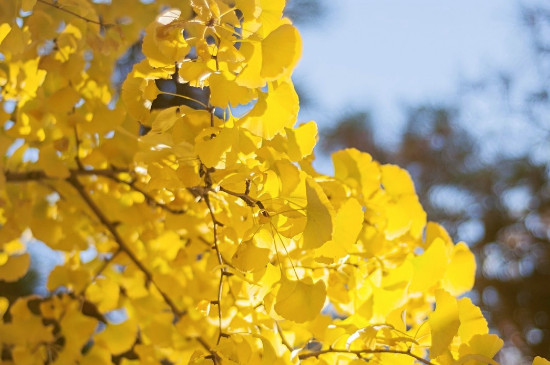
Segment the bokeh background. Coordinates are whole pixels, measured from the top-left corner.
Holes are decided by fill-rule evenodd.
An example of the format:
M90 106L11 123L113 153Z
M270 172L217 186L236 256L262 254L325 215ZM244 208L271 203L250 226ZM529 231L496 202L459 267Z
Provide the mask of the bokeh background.
M300 123L316 119L321 131L317 167L327 173L331 172L330 152L343 147L356 147L382 162L399 164L410 172L429 219L442 223L456 241L466 241L476 255L478 267L476 285L469 295L483 309L492 329L506 341L498 359L503 365L530 364L534 355L550 356L550 1L463 0L458 2L434 0L344 0L340 1L290 0L288 14L300 28L304 42L303 58L294 76L301 99Z

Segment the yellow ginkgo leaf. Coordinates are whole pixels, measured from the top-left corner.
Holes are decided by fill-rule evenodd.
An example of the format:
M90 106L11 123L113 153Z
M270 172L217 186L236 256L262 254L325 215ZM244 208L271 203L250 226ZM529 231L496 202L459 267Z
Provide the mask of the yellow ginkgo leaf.
M209 128L204 130L195 138L195 151L204 165L208 167L225 168L226 164L226 156L228 152L232 150L236 135L234 128ZM219 130L219 133L215 133Z
M429 317L429 321L431 332L432 344L430 348L430 355L434 358L444 353L448 348L458 331L460 324L458 307L456 299L447 292L443 290L437 290L435 294L436 304L435 310Z
M97 305L98 310L103 313L116 309L118 303L120 291L119 287L114 281L104 278L99 278L94 282L87 287L86 292L86 297L91 302Z
M313 283L312 279L308 277L301 280L290 280L283 277L281 280L281 286L277 294L274 308L277 313L286 319L298 322L303 322L315 319L323 307L326 296L326 291L324 282L320 281Z
M452 245L452 240L444 227L439 224L435 222L428 222L426 225L425 242L427 246L431 245L434 240L439 237L448 245Z
M358 189L362 194L364 199L368 199L372 193L380 188L380 169L378 165L368 153L362 152L356 149L346 149L333 153L332 158L335 173L334 176L338 179L352 188Z
M303 235L303 249L315 249L321 246L332 238L333 223L334 217L334 210L332 206L321 187L309 176L306 180L306 193L307 201L306 214L307 220L305 229Z
M381 166L381 170L382 174L381 181L383 185L386 192L392 196L397 197L401 195L408 194L415 194L414 184L408 172L405 170L395 165L387 164Z
M442 239L437 238L426 251L412 260L414 267L414 273L409 290L412 292L423 292L429 289L442 279L447 268L448 260L446 247Z
M172 65L176 62L180 62L184 59L190 48L184 38L181 30L182 29L172 24L176 23L181 14L181 10L177 9L169 9L157 17L156 21L150 24L145 30L146 34L143 40L142 50L149 64L154 67L162 67Z
M151 132L154 133L164 133L174 126L177 121L181 119L182 115L180 111L179 107L174 106L169 108L163 109L155 115L154 119L152 123L152 127Z
M233 107L240 105L249 103L256 95L255 90L238 85L235 80L228 80L224 74L218 72L213 74L209 77L210 91L210 103L214 106L225 108L229 105Z
M296 120L299 107L298 102L298 97L293 85L287 82L282 82L267 93L261 93L253 109L245 116L240 120L240 125L256 135L264 138L270 140L276 135L283 132L285 128L289 128L293 126Z
M287 152L292 161L298 161L313 153L313 149L317 141L317 133L318 135L317 124L313 121L301 125L297 128L293 129L287 128L286 132L288 140L288 145Z
M107 348L114 355L120 354L129 350L133 346L137 339L138 327L135 320L128 320L119 324L108 324L104 331L96 335L94 338L98 345Z
M262 356L262 360L261 364L264 365L268 365L275 364L277 360L277 356L274 348L270 341L265 337L260 335L256 335L254 334L253 336L261 340L262 344L263 351Z
M89 316L84 315L80 310L80 306L73 302L70 308L65 308L60 323L61 328L65 339L64 350L59 353L56 360L60 364L64 364L75 363L78 358L80 358L82 348L89 340L97 326L97 320Z
M260 75L262 64L262 60L261 45L257 42L246 42L241 45L240 52L245 57L246 65L242 71L240 72L235 81L238 85L250 88L259 88L265 85L265 80Z
M407 195L403 195L387 203L386 208L387 225L385 229L386 238L391 240L401 236L408 232L414 237L419 237L423 230L426 219L426 214L420 204L416 195L409 194Z
M332 236L332 240L320 247L317 251L318 255L334 258L338 258L343 257L354 250L354 245L362 228L364 220L364 215L363 208L355 198L350 198L344 202L336 214Z
M261 35L265 36L275 29L281 24L281 20L286 2L285 0L259 0L262 10L258 20L262 23Z
M288 78L301 57L302 47L301 38L297 30L293 25L287 24L283 24L268 35L262 42L262 62L261 77L268 81Z
M11 26L7 23L4 23L0 24L0 45L2 42L10 32L11 30Z
M4 264L0 268L0 281L14 282L18 280L24 276L27 272L30 265L30 255L27 253L23 253L25 254L14 256L10 256Z
M75 291L80 291L84 289L88 283L90 273L83 270L75 269L60 265L55 267L50 273L47 284L47 288L52 291L62 286Z
M40 157L38 163L39 166L44 169L44 171L48 176L52 177L61 178L66 178L70 176L70 172L64 161L61 160L58 154L53 145L49 144L51 145L46 145L40 149Z
M546 360L546 359L539 356L536 356L533 361L532 365L550 365L550 361Z
M503 346L504 341L494 334L475 334L470 340L468 344L462 344L459 348L459 354L460 358L459 363L469 364L469 362L464 360L468 359L468 357L482 356L485 361L480 363L486 364L497 365L499 364L493 360L491 360Z
M4 318L3 317L7 310L9 306L9 301L8 299L4 297L0 297L0 318Z
M215 70L215 64L213 69L209 63L202 62L195 60L191 60L187 59L182 63L178 72L180 78L180 82L184 83L189 82L191 86L196 87L203 87L206 81L209 77L213 70Z
M150 108L154 99L155 99L159 92L158 88L153 80L147 80L129 75L123 83L122 88L121 97L125 105L128 112L132 117L141 122L145 122L148 118L150 113Z
M488 325L479 307L474 305L469 298L463 298L458 301L458 305L460 324L458 332L462 343L468 343L473 336L477 334L488 334Z
M232 262L235 267L240 270L246 272L251 272L258 271L266 267L269 261L270 250L266 248L262 248L258 247L250 240L249 241L245 241L240 244L232 258Z
M474 284L476 267L475 256L464 242L461 242L454 246L450 259L450 261L442 281L443 288L455 296L462 294L467 291L471 290Z

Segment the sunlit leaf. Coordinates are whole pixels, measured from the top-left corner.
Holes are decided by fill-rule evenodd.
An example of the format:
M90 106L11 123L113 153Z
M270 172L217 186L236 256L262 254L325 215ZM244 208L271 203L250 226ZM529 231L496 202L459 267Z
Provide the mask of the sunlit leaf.
M307 278L303 280L291 280L282 278L280 287L276 297L275 310L278 314L287 319L297 322L303 322L312 320L319 315L324 303L326 295L326 291L324 283L320 281L313 283L311 279Z
M429 317L429 322L431 329L432 344L430 348L430 352L431 356L436 357L444 353L453 340L454 336L456 336L460 325L458 305L456 299L447 292L443 290L438 290L435 295L436 299L435 310Z
M128 320L118 324L109 324L102 333L101 332L94 337L95 341L101 346L106 348L114 355L120 354L129 350L136 341L137 340L138 328L137 324L132 320Z
M303 247L306 249L313 249L321 246L328 241L332 239L332 234L334 215L334 211L324 192L319 185L319 184L309 177L306 181L306 188L307 204L306 215L307 221L303 236Z

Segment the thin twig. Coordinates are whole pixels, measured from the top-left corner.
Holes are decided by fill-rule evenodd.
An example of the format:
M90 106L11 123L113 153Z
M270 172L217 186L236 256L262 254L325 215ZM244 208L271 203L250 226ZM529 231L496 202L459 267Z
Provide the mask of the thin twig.
M216 253L219 265L220 265L220 278L218 287L217 300L215 303L218 307L218 312L219 332L217 342L218 345L221 339L225 335L222 330L222 314L221 301L223 289L223 279L226 273L226 269L224 265L224 261L220 250L218 245L217 234L217 228L220 223L216 220L212 206L207 192L203 195L203 199L209 211L213 224L213 240L214 244L213 247Z
M77 13L63 7L56 3L51 3L45 0L38 0L38 2L47 5L74 16L87 22L95 24L101 26L99 27L107 28L115 26L115 24L105 24L100 21L98 21L91 19L85 17Z
M227 194L237 197L245 202L248 206L252 207L257 206L261 209L265 209L263 204L258 200L251 198L248 194L249 190L249 186L248 184L245 190L245 193L239 193L231 191L221 186L219 186L219 190Z
M281 339L283 345L287 348L289 352L292 352L294 350L292 346L288 342L284 336L282 329L279 324L278 321L275 321L276 326L278 334Z
M119 234L114 223L109 220L94 201L79 180L77 174L72 174L67 180L75 189L88 206L93 212L101 223L110 233L122 252L124 252L145 276L147 281L153 284L157 289L160 294L178 320L185 312L180 311L172 300L158 285L154 280L152 274L135 255Z
M60 178L48 176L43 170L33 170L21 172L14 172L9 170L4 172L5 177L7 183L16 182L30 182L47 179L56 180ZM92 175L105 176L109 177L119 173L129 173L131 170L113 167L109 169L92 169L88 170L84 169L69 169L70 175L90 176Z
M193 337L192 339L196 340L204 349L210 353L210 357L213 361L215 365L219 364L221 360L215 351L211 349L210 345L203 338L199 336L200 337Z
M387 353L396 354L401 354L410 356L422 363L428 365L435 365L434 363L410 352L411 351L384 349L379 349L367 350L369 349L361 350L353 350L339 349L329 348L329 349L311 352L299 355L298 358L302 360L312 357L317 357L324 354L335 353L340 353L353 355L358 356L365 354Z
M84 167L80 159L79 153L80 149L80 139L79 139L77 126L75 123L74 127L75 143L76 147L75 160L77 165L80 170L84 170Z
M149 205L156 206L173 214L183 214L187 211L183 209L175 209L157 201L157 200L148 193L136 185L134 181L128 182L118 177L117 174L122 173L130 173L130 170L113 167L109 169L95 169L89 170L81 168L69 170L71 175L88 176L93 176L93 175L106 177L118 183L125 184L134 190L142 194ZM6 182L10 183L23 182L29 182L49 179L53 180L58 178L48 176L44 171L40 170L30 170L32 171L20 172L5 171ZM76 158L77 164L80 161Z

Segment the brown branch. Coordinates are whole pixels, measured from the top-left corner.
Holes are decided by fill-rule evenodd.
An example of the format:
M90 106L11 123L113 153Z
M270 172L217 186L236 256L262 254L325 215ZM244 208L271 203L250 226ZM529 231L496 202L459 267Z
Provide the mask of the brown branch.
M199 336L200 337L193 337L192 339L197 341L202 347L210 353L209 357L214 363L216 365L222 361L215 351L211 349L211 348L208 344L203 338Z
M226 193L226 194L234 196L244 201L248 206L252 207L257 206L261 209L265 209L263 204L260 201L250 197L248 194L250 188L249 187L249 180L247 180L247 184L245 189L245 193L239 193L231 191L221 186L219 186L219 190L222 192Z
M134 190L142 194L149 205L156 206L173 214L185 214L185 209L175 209L157 201L148 193L136 185L134 180L130 182L121 179L116 175L120 173L130 173L131 171L127 169L122 169L113 167L109 169L96 169L88 170L81 168L69 170L71 175L88 176L93 176L93 175L106 177L118 183L125 184ZM49 179L54 180L58 178L48 176L43 170L30 170L32 171L20 172L5 171L6 182L10 183L39 181ZM79 160L77 158L77 165Z
M185 314L185 311L180 311L170 297L164 292L162 290L154 280L152 274L135 255L119 234L114 223L109 220L94 201L79 180L77 174L72 174L67 180L75 189L100 222L110 233L122 252L124 252L146 277L146 280L154 285L166 303L171 309L173 313L178 319Z
M14 172L9 170L4 172L5 177L7 183L30 182L49 179L52 180L59 180L59 178L49 176L42 170L33 170L21 172ZM83 169L69 169L71 176L75 175L86 176L90 176L95 175L100 176L104 176L108 177L118 173L129 173L131 170L113 167L109 169L95 169L89 170Z
M92 23L98 25L103 28L107 28L115 26L115 24L104 24L101 20L99 21L87 18L77 13L63 7L55 2L51 3L45 0L36 0L40 3L50 6L63 12L67 13L76 17L89 23Z
M156 206L173 214L183 214L187 211L183 209L175 209L170 207L163 203L159 203L156 199L147 192L140 188L141 187L136 186L135 181L128 181L122 180L113 174L104 176L118 183L125 184L135 191L143 195L146 201L149 205Z
M364 354L388 353L395 354L401 354L409 356L424 364L429 365L435 365L434 363L410 352L410 350L404 351L406 350L379 349L367 350L355 350L337 349L329 348L329 349L311 352L299 355L298 358L302 360L312 357L317 357L324 354L335 353L340 353L354 355L360 357Z
M218 245L217 234L217 228L220 223L216 220L212 206L208 195L208 191L206 191L202 198L207 206L213 223L213 240L214 244L213 247L216 253L219 265L220 265L220 278L218 287L217 300L212 303L218 305L218 316L219 332L217 342L218 345L221 339L221 338L227 336L222 330L222 314L221 303L223 288L223 279L227 272L224 266L224 260Z
M81 161L79 156L80 146L80 140L78 136L78 131L76 123L74 126L75 141L76 149L75 160L79 170L84 170L84 167Z

